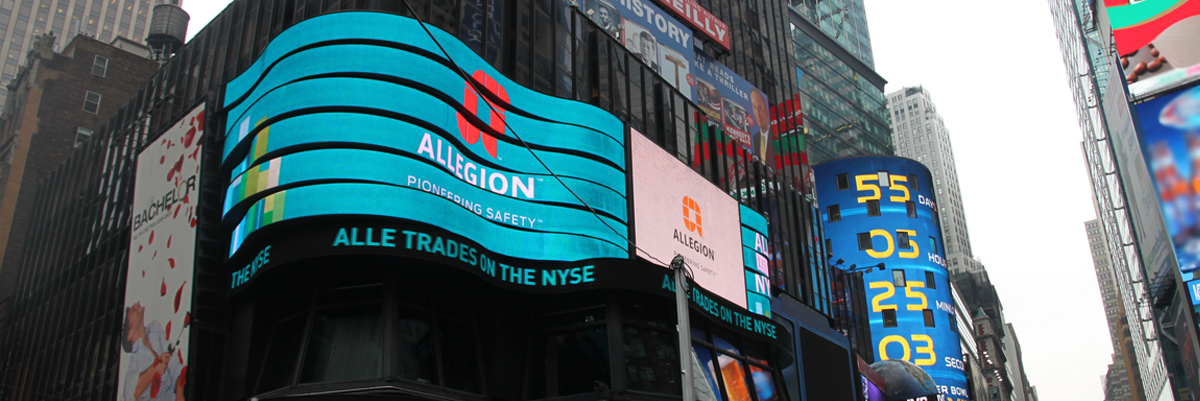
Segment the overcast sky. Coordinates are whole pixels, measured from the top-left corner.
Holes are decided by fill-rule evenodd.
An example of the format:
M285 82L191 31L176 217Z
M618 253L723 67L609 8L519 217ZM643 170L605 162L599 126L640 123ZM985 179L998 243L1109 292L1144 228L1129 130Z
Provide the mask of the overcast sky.
M1100 378L1105 372L1112 352L1083 222L1095 218L1081 146L1081 136L1047 1L1037 0L990 2L939 0L864 0L877 70L888 81L887 92L922 84L930 92L950 132L974 254L984 261L1004 303L1006 320L1014 325L1021 343L1027 375L1043 400L1103 400ZM228 4L228 0L183 0L184 7L191 16L188 39Z

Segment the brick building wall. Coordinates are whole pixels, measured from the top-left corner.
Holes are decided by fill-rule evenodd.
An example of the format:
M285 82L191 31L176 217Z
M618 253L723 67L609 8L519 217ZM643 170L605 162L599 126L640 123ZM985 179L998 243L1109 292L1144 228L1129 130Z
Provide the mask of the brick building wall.
M51 171L62 163L76 148L80 129L96 132L126 103L159 67L158 63L142 56L104 43L86 36L76 36L59 52L53 51L55 37L47 35L38 40L27 58L28 62L8 86L9 94L0 123L0 305L9 298L18 276L22 260L28 221L38 185ZM98 108L85 111L85 100L89 91L100 95ZM105 67L95 69L98 62Z

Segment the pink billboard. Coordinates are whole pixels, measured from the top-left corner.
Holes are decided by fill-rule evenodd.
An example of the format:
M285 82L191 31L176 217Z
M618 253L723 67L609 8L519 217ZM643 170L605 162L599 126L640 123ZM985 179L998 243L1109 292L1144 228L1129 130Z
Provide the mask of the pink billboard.
M668 263L677 255L683 255L699 286L743 308L747 306L743 261L739 204L734 199L638 132L632 131L631 142L635 235L639 258Z

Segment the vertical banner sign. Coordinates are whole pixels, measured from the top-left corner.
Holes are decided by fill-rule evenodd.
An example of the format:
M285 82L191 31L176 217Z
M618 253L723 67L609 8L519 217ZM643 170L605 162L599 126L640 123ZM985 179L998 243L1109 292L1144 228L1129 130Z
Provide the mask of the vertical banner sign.
M196 236L196 194L199 178L201 145L204 126L204 107L200 106L189 113L139 154L135 182L130 244L122 327L119 339L118 401L173 399L184 393L189 359L188 350Z
M639 59L655 71L667 82L691 100L692 93L685 85L689 84L694 50L692 31L658 7L646 0L565 0L578 7L603 30L619 41Z
M743 251L743 261L746 286L747 309L762 316L770 317L770 252L767 221L762 215L743 205L739 205Z
M771 118L769 101L765 94L730 69L702 51L696 50L692 87L695 102L711 121L720 122L723 132L741 147L752 154L763 163L775 159L771 145L770 122Z
M1137 111L1142 129L1140 141L1143 154L1155 187L1163 221L1174 248L1179 268L1184 274L1200 270L1200 225L1197 218L1200 190L1200 153L1200 86L1137 105Z

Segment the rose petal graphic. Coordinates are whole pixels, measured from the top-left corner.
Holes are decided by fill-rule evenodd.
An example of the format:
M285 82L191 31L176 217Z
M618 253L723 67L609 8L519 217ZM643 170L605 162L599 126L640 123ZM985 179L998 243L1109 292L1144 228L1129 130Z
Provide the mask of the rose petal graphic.
M170 341L172 322L168 320L167 326L166 324L165 331L166 339Z
M141 272L142 274L143 279L145 276L145 272L144 270Z
M154 231L152 230L149 236L149 238L147 244L148 245L152 244L154 239Z
M168 249L172 246L171 245L172 236L169 236L167 241L167 245L166 245Z
M178 215L181 210L182 206L182 204L178 205L174 213L173 218L178 218Z
M174 313L178 312L180 304L182 292L186 284L185 280L180 286L176 293L174 301Z
M160 164L165 164L165 155L163 155L160 159Z
M152 256L152 260L156 258L157 254L157 249Z
M190 311L186 313L184 320L184 326L185 328L189 326L190 325L191 317Z
M175 267L175 262L174 258L169 258L168 261L171 269L174 269Z
M163 279L160 292L160 296L165 296L167 292L167 287L165 283L165 279Z
M184 144L185 148L191 148L196 133L196 129L194 127L185 134L184 139Z
M159 392L161 385L161 373L155 373L152 378L150 385L150 398L156 398Z

